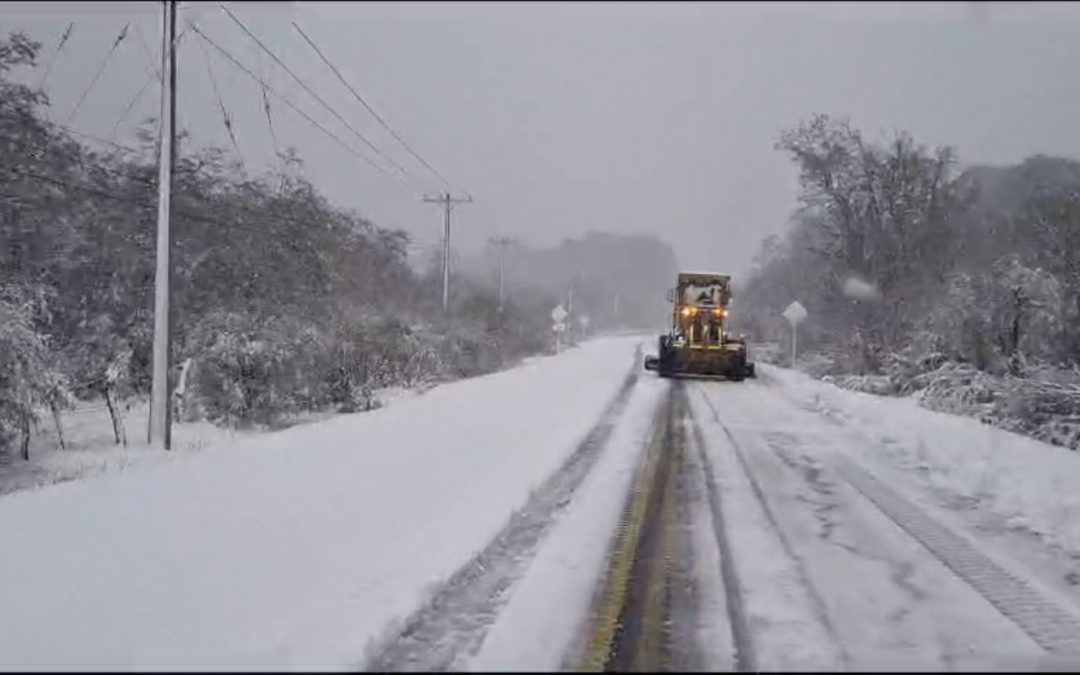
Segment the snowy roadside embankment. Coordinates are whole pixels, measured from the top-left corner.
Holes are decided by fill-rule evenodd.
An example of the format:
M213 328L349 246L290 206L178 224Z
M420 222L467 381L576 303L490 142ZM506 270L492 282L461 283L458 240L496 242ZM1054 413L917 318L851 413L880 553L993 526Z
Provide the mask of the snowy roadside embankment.
M926 409L914 397L894 398L844 390L806 375L783 368L764 367L762 374L779 382L778 391L800 405L824 414L845 426L845 430L872 440L873 444L851 443L867 460L905 470L925 484L995 515L1005 526L1032 531L1048 543L1080 554L1080 459L1075 452L983 424L977 420Z
M972 364L949 362L941 354L931 354L917 361L892 354L883 366L884 374L866 375L844 374L844 367L833 357L817 353L800 355L796 363L796 370L847 390L893 397L912 397L927 409L971 417L989 425L1023 434L1044 442L1080 451L1080 369L1034 365L1022 366L1022 376L1007 374L996 375L978 370ZM790 364L790 359L782 356L774 344L761 346L755 355L759 361L784 367Z
M64 448L51 421L44 412L31 438L29 462L11 454L0 454L0 497L10 493L83 478L96 474L127 470L148 464L171 461L181 456L210 448L230 447L238 441L265 435L268 431L264 428L234 429L204 421L173 422L171 450L167 453L147 444L146 431L150 404L145 400L130 400L118 409L119 428L114 429L109 413L102 401L79 401L75 408L63 412ZM398 399L418 395L423 390L392 387L374 391L374 396L379 408ZM292 415L288 425L306 425L339 416L338 412L327 410Z
M0 666L20 668L90 667L109 668L350 668L360 661L366 641L422 603L424 590L456 570L489 540L529 495L574 449L613 397L631 366L637 338L598 339L557 356L531 360L520 368L445 385L374 412L350 415L237 442L228 452L195 454L129 472L104 475L0 498L0 535L7 544L0 560Z

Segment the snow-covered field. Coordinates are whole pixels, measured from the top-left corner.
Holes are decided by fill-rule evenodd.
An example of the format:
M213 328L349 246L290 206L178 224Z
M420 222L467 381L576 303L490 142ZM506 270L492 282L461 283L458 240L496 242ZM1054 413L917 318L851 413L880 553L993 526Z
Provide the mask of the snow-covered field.
M446 385L371 413L345 416L236 442L228 453L204 452L0 498L0 538L7 544L0 560L0 661L7 667L193 668L250 667L347 668L357 666L367 642L417 608L428 588L448 576L486 543L538 485L572 452L607 406L633 363L636 338L598 339L554 357L535 359L514 370Z
M120 409L122 443L117 443L112 421L104 401L80 401L74 410L63 412L62 420L65 444L63 448L51 417L44 411L31 438L29 463L10 454L0 458L0 496L8 493L76 479L103 472L126 470L142 464L169 461L177 456L210 448L228 448L236 441L265 434L262 430L234 430L218 426L205 421L174 423L172 427L172 449L168 453L148 446L146 437L149 406L145 400L128 400ZM376 398L384 405L400 399L417 395L417 391L401 388L376 391ZM336 416L334 412L301 414L291 421L296 424L308 424Z

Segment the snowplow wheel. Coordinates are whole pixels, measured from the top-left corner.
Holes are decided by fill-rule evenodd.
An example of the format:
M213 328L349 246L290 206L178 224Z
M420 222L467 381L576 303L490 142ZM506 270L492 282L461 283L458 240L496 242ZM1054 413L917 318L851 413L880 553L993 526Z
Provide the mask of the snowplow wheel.
M669 336L661 335L658 341L659 344L657 370L659 376L663 378L668 378L671 374L671 357L670 340Z

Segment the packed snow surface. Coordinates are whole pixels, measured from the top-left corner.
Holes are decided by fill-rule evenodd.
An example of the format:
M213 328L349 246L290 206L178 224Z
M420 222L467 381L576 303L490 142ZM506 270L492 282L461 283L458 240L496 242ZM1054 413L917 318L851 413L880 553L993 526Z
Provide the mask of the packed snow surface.
M422 603L425 593L480 550L530 494L575 448L602 413L632 366L637 337L596 339L556 356L534 359L514 370L445 385L375 412L347 416L238 442L227 452L210 452L0 498L0 538L6 543L0 561L0 666L8 668L354 668L362 659L365 645Z
M835 433L846 439L862 459L876 466L901 469L908 480L922 484L995 516L1003 526L1026 529L1046 542L1080 555L1080 457L1076 452L989 426L974 419L928 410L910 398L896 399L843 390L787 369L767 368L767 375L775 380L775 389L798 406L825 415L833 421Z
M644 376L629 401L621 424L617 426L597 464L585 479L573 501L553 529L486 638L477 656L467 667L474 671L551 671L577 667L576 663L564 663L564 657L574 656L582 637L588 633L589 604L606 569L608 547L618 526L620 514L635 473L651 437L655 413L669 389L669 382Z
M228 451L193 453L72 482L0 497L0 668L243 669L354 669L363 664L367 647L395 634L438 585L476 556L576 449L607 408L632 367L641 375L599 458L509 588L494 617L483 617L482 642L458 661L473 669L558 670L587 627L588 610L625 496L650 434L654 411L674 384L642 372L633 357L640 336L599 338L556 356L532 359L514 370L442 386L374 411L225 443ZM951 554L932 551L857 486L843 467L856 464L933 521L952 530L1047 599L1080 616L1080 593L1069 579L1080 550L1080 461L1074 453L961 418L926 410L913 401L848 392L784 369L761 366L759 379L738 383L686 383L686 393L722 506L757 665L766 669L995 668L1046 666L1030 625L1008 619L992 597L944 563ZM694 569L715 575L706 607L726 614L708 506L693 507ZM725 616L696 617L704 644L729 645L732 636ZM727 646L707 655L712 668L731 668Z

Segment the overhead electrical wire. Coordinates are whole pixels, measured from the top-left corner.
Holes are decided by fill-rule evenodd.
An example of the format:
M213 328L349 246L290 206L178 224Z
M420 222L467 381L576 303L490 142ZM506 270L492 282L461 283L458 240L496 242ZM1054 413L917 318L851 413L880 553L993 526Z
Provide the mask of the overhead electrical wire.
M60 123L52 122L52 125L69 133L90 139L103 144L108 145L127 152L136 154L140 152L139 149L93 135Z
M118 128L127 118L130 112L142 97L147 88L155 81L160 81L161 77L161 70L156 68L152 68L148 78L125 107L120 115L110 129L109 138L114 139ZM176 38L176 43L178 46L188 30L184 29ZM141 36L141 33L136 25L137 34ZM152 58L148 50L147 52L148 58Z
M248 68L241 63L226 50L210 38L194 24L188 25L196 34L221 53L238 68L256 82L260 84L271 94L329 137L337 144L347 151L389 177L394 177L381 166L346 143L328 129L282 95L278 93L271 88ZM404 180L400 177L395 177L399 180Z
M114 194L108 191L59 179L18 168L0 164L0 169L40 182L50 184L59 187L80 191L119 203L127 204L141 209L156 210L158 206L156 199L143 201ZM228 222L208 216L199 215L178 207L174 212L177 216L218 226L226 229L233 228L266 233L258 224L246 223L239 221ZM300 221L288 220L282 220L278 222L297 225ZM7 194L7 198L19 198L19 196ZM238 208L238 210L255 213L248 209Z
M265 86L261 86L261 93L264 111L267 119L269 131L274 150L275 157L276 156L280 155L280 149L273 123L270 105L267 95L267 89Z
M269 98L267 95L266 86L260 85L263 108L267 121L275 158L279 161L283 177L286 172L285 160L281 155L281 151L274 126ZM265 80L272 80L272 71L268 76L263 63L263 52L257 48L254 50L256 62L256 66L259 76Z
M161 71L159 65L159 59L155 57L151 51L138 23L135 23L135 29L136 35L146 56L149 69L152 74L160 80L161 78ZM176 40L179 41L179 35Z
M46 68L41 81L38 86L39 89L44 88L52 69L64 47L68 41L75 27L75 22L71 22L64 31L56 49Z
M271 50L256 36L222 3L218 2L218 6L265 52L280 66L316 100L347 128L373 151L392 165L408 179L415 180L402 166L386 155L360 132L342 117L340 113L326 102L301 78L297 75Z
M235 135L233 129L232 121L222 97L213 72L213 68L211 56L204 43L199 42L201 49L206 61L208 74L223 120L224 126L240 161L241 168L244 168L244 161L243 154L239 146Z
M144 184L151 187L156 187L156 180L145 179L140 177L131 175L120 170L102 165L83 158L78 156L72 156L68 158L75 163L85 167L89 169L93 169ZM0 140L2 140L14 143L25 149L44 151L49 149L49 142L43 143L35 142L16 137L0 134Z
M389 125L356 90L344 77L318 46L314 42L300 27L296 22L292 22L293 26L335 75L338 79L381 125L385 129L419 162L441 180L446 187L450 187L449 181L429 163L424 159L396 132Z
M112 46L86 89L80 97L68 117L65 123L70 124L88 95L96 85L99 79L122 41L126 38L131 23L127 23L113 43Z
M115 121L112 126L109 133L109 138L114 139L119 125L125 121L130 112L142 97L147 88L160 78L153 75L147 78L141 87L124 108L120 115Z
M29 171L21 168L0 164L0 169L42 183L83 192L115 202L129 205L144 210L153 211L159 207L156 199L149 199L145 202L133 198L117 195L102 189L78 184ZM229 208L254 217L258 221L231 220L227 221L210 216L201 215L180 207L174 207L174 215L189 220L215 226L223 230L237 230L266 235L266 212L231 204ZM277 217L268 222L305 227L309 223L292 218ZM0 198L14 199L23 199L26 195L18 195L0 191ZM405 242L407 247L413 242ZM97 167L107 171L104 167Z

